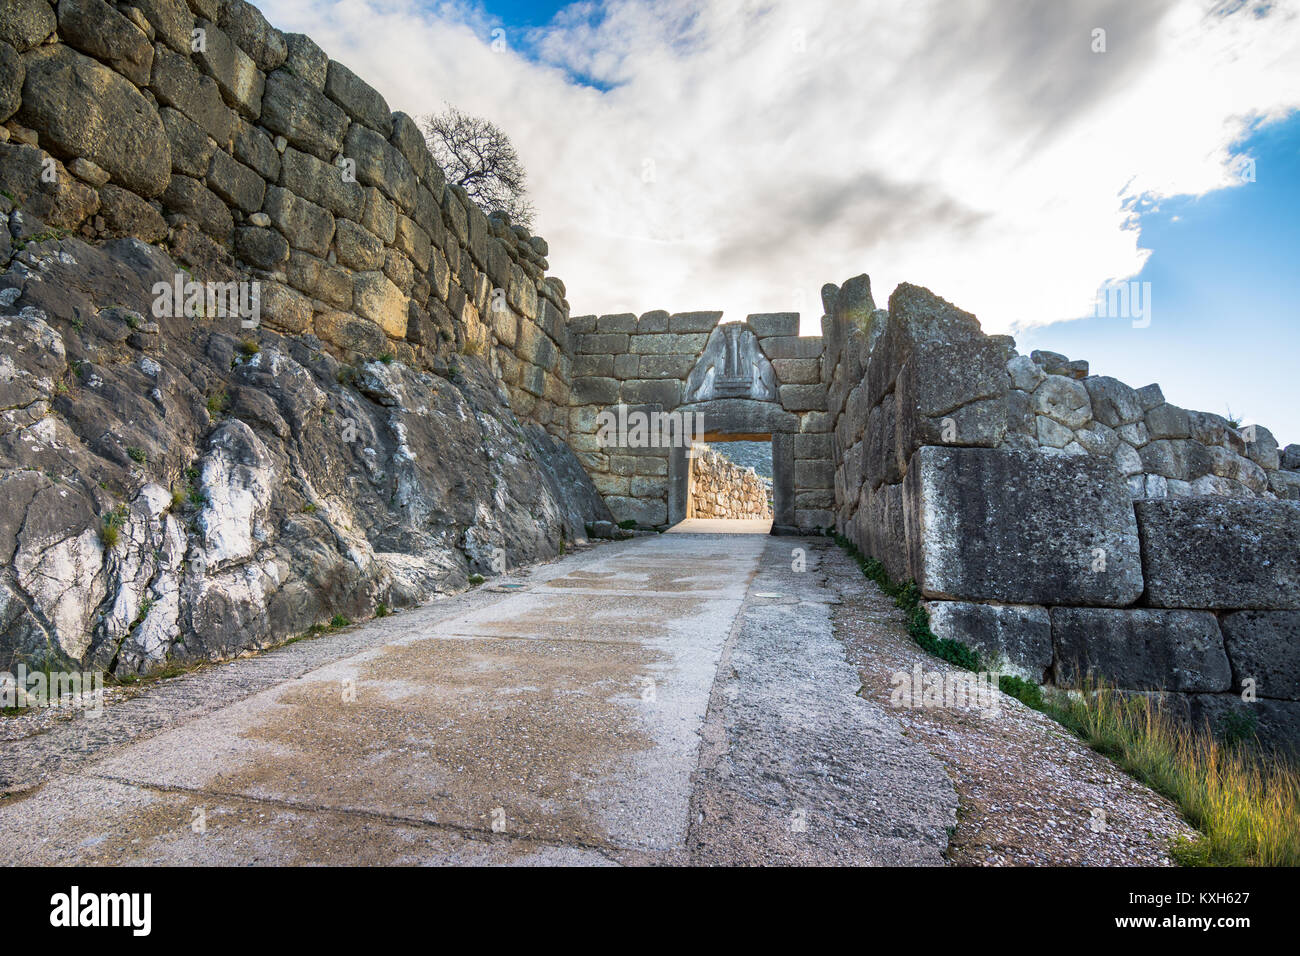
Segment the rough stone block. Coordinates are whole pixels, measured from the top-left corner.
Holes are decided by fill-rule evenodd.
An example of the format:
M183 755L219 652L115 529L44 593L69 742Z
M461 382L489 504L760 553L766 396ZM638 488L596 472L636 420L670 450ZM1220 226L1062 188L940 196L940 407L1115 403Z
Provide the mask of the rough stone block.
M138 86L145 86L149 83L154 52L149 39L141 29L103 0L61 0L58 6L58 27L61 38L75 48L107 64Z
M345 179L343 168L291 147L287 147L283 153L281 186L339 216L359 223L363 218L366 201L366 191L359 183Z
M173 171L199 180L207 175L216 146L204 130L179 111L170 107L165 107L159 112L170 146Z
M669 318L668 331L675 333L710 333L722 317L723 312L713 312L703 311L672 314Z
M1225 637L1227 650L1234 674L1234 689L1241 691L1246 680L1253 680L1255 693L1261 697L1300 700L1300 611L1243 611L1224 616L1220 622Z
M329 59L322 49L307 35L292 33L284 36L286 47L286 58L283 65L285 70L318 91L324 91Z
M245 213L251 213L261 209L267 184L258 173L238 162L225 152L218 149L213 155L211 166L207 176L207 184L213 192L227 203L236 207Z
M1031 399L1035 413L1046 417L1070 429L1075 429L1085 426L1092 418L1091 402L1088 391L1082 383L1062 375L1049 375L1034 392Z
M980 656L981 666L1042 683L1052 662L1053 650L1051 623L1047 609L1041 606L995 605L964 602L932 601L925 604L929 613L931 630L938 638L955 640L975 650Z
M262 103L261 124L273 132L284 136L288 142L326 162L330 162L342 145L348 122L347 115L321 92L284 70L278 70L267 76Z
M226 106L215 80L198 72L187 57L162 46L156 46L150 89L161 104L177 109L204 130L224 149L231 144L241 124L238 115Z
M1253 735L1266 749L1277 749L1300 757L1300 702L1287 700L1259 699L1253 702L1243 701L1238 694L1198 694L1189 696L1191 719L1195 726L1207 728L1220 738L1228 734L1238 736L1244 731Z
M373 271L382 269L385 259L385 248L382 241L357 224L347 219L337 219L334 239L334 246L339 264L357 271Z
M1185 439L1190 437L1190 417L1186 410L1163 402L1145 411L1145 422L1150 439Z
M596 323L596 332L601 333L631 333L637 330L637 317L629 313L623 314L613 314L599 316Z
M747 317L746 322L756 335L761 337L778 336L786 337L799 335L799 313L787 312L785 313L774 313L752 314Z
M800 337L796 336L776 336L760 340L760 346L765 355L772 361L783 359L820 359L823 349L823 339L819 336Z
M629 346L629 335L620 333L610 334L589 333L581 336L578 343L578 352L585 354L619 354L628 352Z
M167 234L168 228L160 213L151 205L136 195L110 183L99 189L100 205L99 213L105 220L104 234L108 238L135 237L150 243L163 239Z
M102 168L120 185L148 199L165 191L172 175L170 148L162 122L153 104L123 76L61 43L43 47L25 57L26 78L23 103L17 114L19 121L40 133L43 142L57 154L84 157Z
M310 328L313 315L312 303L305 296L277 282L264 280L261 284L260 300L261 322L272 329L289 334L301 334Z
M778 359L771 362L778 379L783 384L802 385L821 384L821 372L820 361L816 359Z
M1051 610L1052 631L1056 655L1056 681L1069 687L1090 674L1125 689L1191 692L1218 692L1230 689L1232 676L1221 632L1213 614L1204 611L1057 607Z
M1127 484L1108 461L1086 457L1046 456L1035 453L976 448L928 447L917 450L907 470L908 542L914 573L926 597L1028 604L1084 604L1123 606L1133 603L1144 591L1137 528Z
M167 209L187 216L205 233L223 245L229 240L233 229L233 219L225 202L196 180L176 174L160 198Z
M356 162L356 179L362 183L379 189L406 211L415 210L418 181L413 170L402 154L382 136L365 125L354 124L349 127L343 146L343 154Z
M287 240L273 229L253 227L238 227L235 232L235 254L243 262L256 268L268 271L275 271L283 267L289 258L290 250Z
M824 411L826 407L826 391L824 387L819 385L781 385L779 389L780 399L782 407L791 412L818 410Z
M597 377L574 378L572 385L572 397L575 404L589 404L612 405L618 402L619 396L620 383L617 379Z
M382 272L371 271L354 274L353 298L355 311L374 322L391 338L405 338L409 312L408 299Z
M386 139L392 134L391 112L384 97L343 64L331 60L328 65L324 91L327 96L341 107L353 119L378 132Z
M661 498L640 498L601 491L605 496L605 501L616 521L632 520L642 527L652 528L664 525L668 522L667 501ZM627 482L626 477L613 481L614 486L621 487L621 482ZM600 482L593 481L600 491Z
M286 273L289 283L298 290L337 309L346 310L352 307L352 277L344 270L330 266L327 262L315 256L299 250L291 250Z
M17 52L22 53L43 43L56 29L55 12L46 0L8 0L0 9L0 40L11 45Z
M680 403L682 395L682 382L675 380L654 379L656 380L635 380L622 383L621 399L628 404L656 404L671 408Z
M1190 607L1220 609L1300 609L1300 507L1296 502L1254 499L1246 500L1213 497L1143 500L1135 504L1142 540L1142 555L1149 604L1159 607Z
M261 104L266 80L251 57L232 41L223 30L204 20L199 20L196 25L205 31L205 42L202 49L194 53L195 59L199 66L216 81L226 103L247 118L255 120L261 115Z
M184 0L135 0L132 5L140 10L147 21L156 31L156 37L173 50L186 55L190 53L194 23L194 17Z
M280 187L271 186L267 188L262 211L268 215L272 223L294 248L300 249L322 258L327 255L333 237L335 225L333 217L328 211Z
M287 47L284 35L273 27L255 6L242 0L221 0L218 21L221 27L228 32L238 45L250 55L262 71L269 72L284 64L287 56Z

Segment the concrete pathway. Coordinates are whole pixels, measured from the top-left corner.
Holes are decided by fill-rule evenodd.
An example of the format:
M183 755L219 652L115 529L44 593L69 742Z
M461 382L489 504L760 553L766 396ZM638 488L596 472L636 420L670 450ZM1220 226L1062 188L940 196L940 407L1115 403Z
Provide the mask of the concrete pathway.
M267 654L260 672L239 661L190 676L183 695L159 683L154 703L130 701L149 720L104 716L112 732L87 733L88 719L1 749L12 796L0 803L0 863L275 864L332 863L941 863L957 800L939 763L903 737L883 708L855 696L860 682L830 627L837 584L818 570L825 540L681 533L603 545L515 576L508 582ZM13 760L44 768L25 776Z
M727 534L769 534L773 523L772 519L728 519L688 518L671 527L666 533L675 534L693 534L704 533Z

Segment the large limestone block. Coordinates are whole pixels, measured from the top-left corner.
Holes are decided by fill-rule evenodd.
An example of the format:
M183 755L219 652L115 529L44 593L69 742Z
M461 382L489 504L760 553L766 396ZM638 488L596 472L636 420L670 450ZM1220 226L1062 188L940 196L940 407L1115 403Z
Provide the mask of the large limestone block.
M142 30L103 0L62 0L58 7L59 33L63 39L77 49L111 66L137 86L145 86L149 82L153 58L153 47Z
M56 30L56 19L54 10L47 0L6 0L0 7L0 40L10 44L20 53L39 45Z
M30 54L26 59L26 76L22 106L17 114L20 121L41 133L42 140L59 153L86 158L108 172L117 183L148 199L161 193L169 184L171 169L170 145L157 110L128 80L105 66L59 43Z
M205 31L205 42L194 56L200 67L216 81L226 102L246 117L255 120L260 115L265 79L250 56L246 53L222 30L204 20L197 20L197 26Z
M1053 656L1051 624L1047 609L1039 606L995 605L964 602L933 601L927 603L931 630L939 638L959 641L977 652L984 666L1042 683Z
M1135 504L1142 540L1142 556L1149 604L1160 607L1190 607L1220 609L1300 609L1300 502L1199 497L1142 501Z
M391 135L393 127L391 113L384 97L366 83L347 67L335 61L329 61L323 90L328 97L344 109L352 118L387 137Z
M240 127L240 121L235 112L227 107L215 80L198 72L187 56L176 53L164 46L155 46L155 56L150 89L162 105L174 107L200 126L224 148L230 145Z
M1057 607L1051 610L1052 631L1056 654L1056 676L1058 684L1073 685L1089 674L1125 689L1191 692L1216 692L1228 690L1233 679L1221 632L1213 613L1185 610L1082 608Z
M360 272L354 276L354 307L359 314L371 320L381 327L388 336L395 338L405 338L408 316L408 298L381 272Z
M267 77L262 102L261 124L271 131L283 135L291 144L329 163L341 147L348 122L347 114L322 93L281 69Z
M139 9L150 24L154 27L158 39L176 52L188 55L191 51L194 17L184 0L134 0L132 5Z
M279 168L281 164L274 140L248 122L239 122L239 132L235 137L234 147L235 159L257 171L260 176L270 182L277 182L279 178ZM291 190L295 187L284 181L280 184ZM284 152L289 154L289 147ZM300 157L306 153L298 153ZM317 161L314 156L312 161Z
M263 208L275 227L281 232L293 247L323 258L328 253L335 228L335 221L328 211L280 187L272 186L267 188Z
M1241 690L1245 680L1253 681L1256 694L1261 697L1300 700L1300 611L1243 611L1223 616L1221 623L1234 676L1234 689Z
M1127 486L1110 462L1083 456L1054 456L980 448L948 448L928 446L915 452L906 475L908 538L913 570L926 597L1013 603L1125 606L1134 602L1143 591L1137 527Z
M415 173L403 155L382 136L365 125L354 123L349 128L343 147L344 155L356 163L355 176L361 183L378 188L408 212L414 210L418 183Z
M285 62L287 55L287 45L284 35L272 26L255 6L242 0L221 0L219 20L220 26L229 33L236 43L252 57L261 71L268 72L277 68Z
M13 47L6 43L0 41L0 123L10 118L21 106L22 92L25 76L25 70L21 58Z

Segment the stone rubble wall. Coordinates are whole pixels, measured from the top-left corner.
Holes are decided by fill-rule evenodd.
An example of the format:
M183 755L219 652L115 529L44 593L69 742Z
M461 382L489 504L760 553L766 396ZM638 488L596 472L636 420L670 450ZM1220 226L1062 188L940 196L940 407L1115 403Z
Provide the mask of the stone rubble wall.
M1267 429L1239 430L1220 417L1166 404L1158 386L1133 389L1052 352L1018 356L1011 337L984 335L975 318L916 285L899 285L885 310L876 308L866 275L823 288L824 372L834 445L836 528L862 551L882 561L893 579L916 581L928 603L934 633L967 643L1010 673L1067 687L1090 673L1133 693L1160 693L1174 714L1221 727L1231 711L1272 744L1300 746L1300 504L1295 500L1300 448L1281 451Z
M687 518L739 519L771 519L773 515L771 503L771 486L751 468L742 467L707 445L696 445L692 452Z
M458 186L448 185L413 118L391 109L380 94L304 35L281 33L244 0L146 0L123 7L95 0L12 0L0 13L0 190L51 228L98 240L129 236L162 245L199 280L257 279L262 285L262 323L281 333L317 336L350 364L389 356L423 369L455 366L458 354L483 355L504 383L516 413L562 437L567 420L568 372L565 285L547 273L547 243L501 216L487 217Z

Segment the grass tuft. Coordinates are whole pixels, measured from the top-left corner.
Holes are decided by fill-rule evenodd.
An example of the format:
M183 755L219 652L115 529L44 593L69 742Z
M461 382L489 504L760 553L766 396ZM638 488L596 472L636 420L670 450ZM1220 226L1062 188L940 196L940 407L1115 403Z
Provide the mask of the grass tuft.
M1136 779L1175 802L1186 820L1202 833L1194 840L1181 840L1170 849L1177 861L1186 866L1300 866L1300 769L1292 758L1265 751L1257 742L1251 713L1230 712L1219 729L1221 740L1208 728L1189 727L1165 711L1156 697L1122 693L1093 678L1078 690L1048 690L1014 675L1000 675L999 689L1049 716ZM975 651L957 641L938 639L931 631L915 582L892 582L880 561L864 556L842 535L835 539L907 615L909 635L927 651L956 665L979 671L981 663Z
M1208 729L1188 728L1148 695L1125 695L1095 681L1076 692L1052 694L1043 710L1126 771L1176 803L1187 820L1201 832L1199 839L1177 843L1172 850L1176 859L1185 866L1300 866L1300 770L1290 758L1263 750L1254 738L1218 740Z

